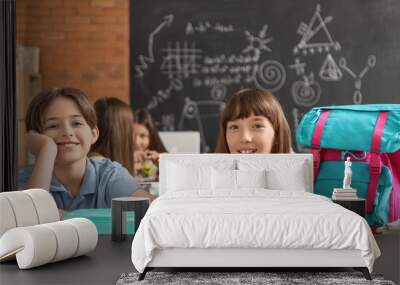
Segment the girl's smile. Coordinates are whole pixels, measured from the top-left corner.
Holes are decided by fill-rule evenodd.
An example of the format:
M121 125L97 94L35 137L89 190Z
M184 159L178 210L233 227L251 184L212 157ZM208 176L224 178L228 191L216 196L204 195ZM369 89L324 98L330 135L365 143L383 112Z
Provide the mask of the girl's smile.
M256 153L257 152L257 148L242 148L236 151L239 153L246 154L252 153Z

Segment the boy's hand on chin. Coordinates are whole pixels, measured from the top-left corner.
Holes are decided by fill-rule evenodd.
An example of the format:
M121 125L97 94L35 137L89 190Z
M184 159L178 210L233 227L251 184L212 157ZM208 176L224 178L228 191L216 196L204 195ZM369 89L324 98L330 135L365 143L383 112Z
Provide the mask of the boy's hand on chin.
M52 153L56 155L57 153L57 146L54 140L48 136L39 133L35 131L31 130L26 135L26 143L28 151L34 155L35 156L37 156L42 149L46 149Z

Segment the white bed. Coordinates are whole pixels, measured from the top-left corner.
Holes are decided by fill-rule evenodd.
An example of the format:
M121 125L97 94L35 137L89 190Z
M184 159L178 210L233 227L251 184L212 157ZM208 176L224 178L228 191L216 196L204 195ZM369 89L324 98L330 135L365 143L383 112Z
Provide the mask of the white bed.
M153 202L141 223L134 238L132 246L132 261L137 270L142 273L141 279L149 269L156 267L342 267L362 268L367 279L372 269L374 260L381 254L366 221L356 214L333 203L329 199L312 193L312 156L307 154L273 155L233 155L199 154L195 155L163 154L160 160L160 197Z

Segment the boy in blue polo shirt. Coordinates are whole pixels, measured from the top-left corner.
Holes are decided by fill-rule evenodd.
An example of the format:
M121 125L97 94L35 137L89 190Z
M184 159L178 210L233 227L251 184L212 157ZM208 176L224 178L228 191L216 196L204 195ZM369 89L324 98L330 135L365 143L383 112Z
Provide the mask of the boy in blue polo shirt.
M152 201L153 197L136 183L128 171L119 164L106 159L102 160L92 160L87 157L92 144L96 142L99 134L95 112L86 95L80 90L72 88L55 88L40 94L33 99L28 108L26 119L27 139L27 146L29 150L36 158L34 165L27 167L19 172L18 183L18 189L40 188L49 190L54 198L59 209L70 211L85 208L99 208L110 207L112 198L124 196L138 196L147 197Z

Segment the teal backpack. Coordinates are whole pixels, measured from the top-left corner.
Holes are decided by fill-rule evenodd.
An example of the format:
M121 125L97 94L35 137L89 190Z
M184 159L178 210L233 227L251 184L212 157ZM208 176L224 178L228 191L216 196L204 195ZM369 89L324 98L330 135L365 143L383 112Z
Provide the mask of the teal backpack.
M344 162L349 156L352 163L352 180L351 187L357 189L357 197L366 199L367 220L372 227L379 227L390 222L400 219L400 104L375 104L369 105L331 106L314 108L304 115L296 133L297 143L311 150L314 160L314 193L331 197L334 188L341 188L344 176Z

